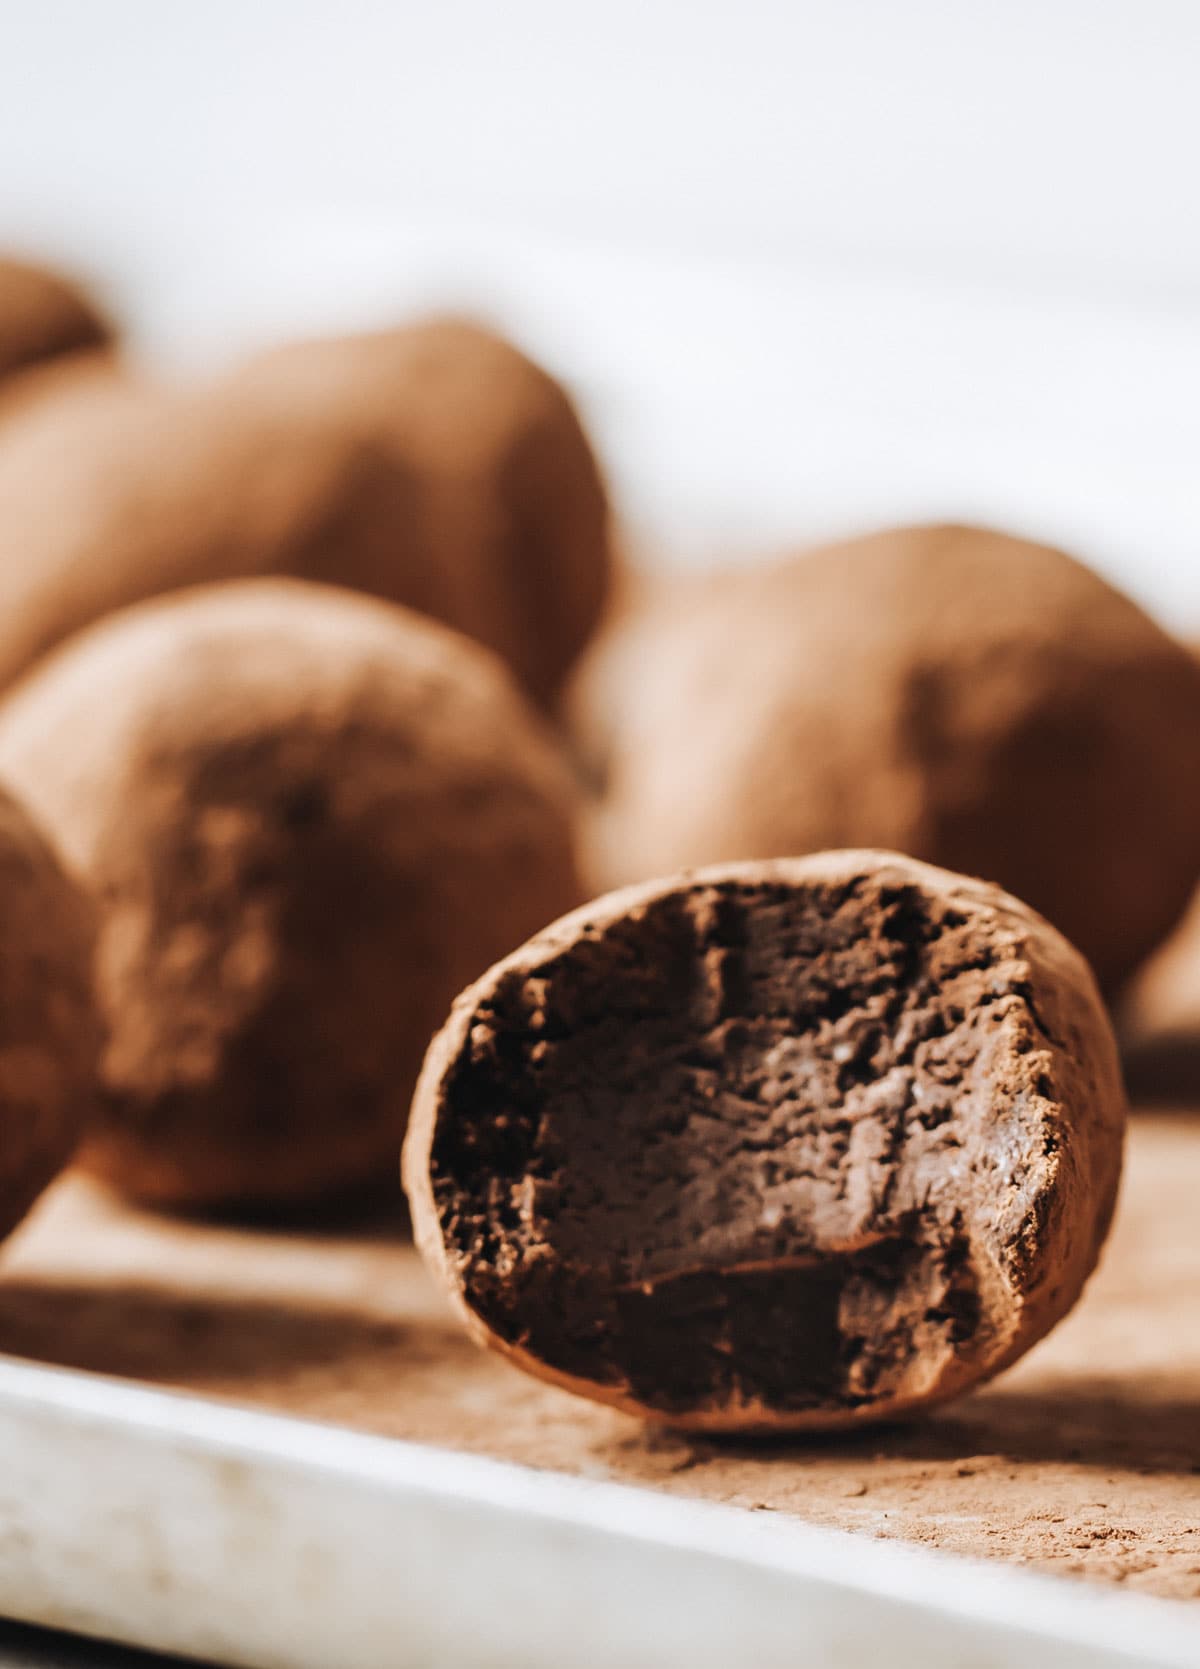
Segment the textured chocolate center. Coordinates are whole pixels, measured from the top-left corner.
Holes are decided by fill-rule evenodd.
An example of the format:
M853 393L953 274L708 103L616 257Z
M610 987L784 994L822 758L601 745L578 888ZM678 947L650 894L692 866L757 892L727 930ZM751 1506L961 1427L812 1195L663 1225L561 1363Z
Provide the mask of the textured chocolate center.
M1028 1216L1042 1180L1051 1085L1007 1090L1002 1062L1039 1044L1022 962L1006 957L990 918L958 912L912 885L861 877L843 885L702 884L664 896L551 956L534 977L509 976L480 1010L442 1091L457 1111L439 1122L432 1153L433 1191L448 1251L470 1304L495 1333L560 1371L620 1390L663 1412L754 1403L779 1412L848 1408L922 1392L954 1353L979 1354L1002 1323L1009 1267L1020 1252L1006 1227Z

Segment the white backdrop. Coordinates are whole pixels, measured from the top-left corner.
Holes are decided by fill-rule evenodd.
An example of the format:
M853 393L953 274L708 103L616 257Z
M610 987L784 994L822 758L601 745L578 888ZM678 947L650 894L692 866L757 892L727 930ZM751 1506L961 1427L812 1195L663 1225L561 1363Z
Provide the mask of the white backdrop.
M624 506L665 551L685 560L912 515L980 515L1074 543L1177 622L1200 626L1200 212L1200 8L1188 0L776 0L606 0L604 7L547 0L379 0L0 0L0 240L70 261L104 285L146 353L203 365L259 338L314 325L376 320L423 300L465 301L486 309L572 378L586 403Z

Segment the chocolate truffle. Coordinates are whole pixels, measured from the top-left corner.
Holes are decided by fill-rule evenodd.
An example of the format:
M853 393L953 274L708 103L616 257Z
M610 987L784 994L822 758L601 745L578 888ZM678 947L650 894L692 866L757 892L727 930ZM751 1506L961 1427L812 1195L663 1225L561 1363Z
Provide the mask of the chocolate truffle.
M94 1106L96 1065L101 1033L92 994L90 964L94 925L92 907L22 807L0 789L0 897L3 901L0 928L0 1238L12 1229L71 1156Z
M505 340L464 319L438 318L411 326L350 337L294 343L267 353L243 369L243 383L257 397L282 399L290 411L319 411L386 453L418 487L426 562L447 585L446 620L501 654L536 700L548 703L597 625L608 589L611 562L606 494L584 430L568 395L554 379ZM397 567L394 597L406 602L404 570Z
M573 782L555 747L494 658L468 640L389 604L302 582L258 581L201 589L139 605L92 627L42 664L0 708L0 775L21 787L101 902L96 985L111 1032L101 1067L101 1121L82 1149L82 1162L122 1190L149 1200L190 1206L299 1200L393 1176L414 1080L429 1038L462 984L579 898L572 850Z
M50 360L103 347L111 341L111 328L86 295L66 278L47 269L0 256L0 381Z
M997 533L959 527L927 527L876 535L695 585L596 656L580 699L605 709L593 721L592 751L607 756L609 795L597 829L599 879L607 885L666 873L688 864L786 855L835 846L880 845L999 882L1048 916L1090 959L1103 986L1112 990L1164 935L1183 910L1200 867L1200 666L1133 603L1084 566L1055 550ZM620 677L605 677L606 661L622 656Z
M473 1335L536 1375L653 1420L709 1430L833 1427L886 1417L952 1396L1009 1365L1066 1314L1093 1269L1110 1220L1120 1170L1124 1106L1113 1035L1086 963L1049 924L1000 889L885 853L841 852L695 872L604 897L544 931L465 991L431 1048L418 1086L403 1160L418 1245L448 1286Z
M449 612L444 585L424 564L424 539L413 534L419 505L411 483L388 458L319 416L257 405L220 384L198 390L156 387L122 374L79 378L0 429L0 687L11 683L57 642L115 609L168 591L212 581L273 575L325 580L368 591L404 590L409 605L439 616Z
M12 681L57 641L111 610L179 587L232 578L283 575L325 581L416 608L498 650L537 699L547 701L595 622L608 577L607 510L594 461L572 409L559 387L505 344L469 327L446 325L373 338L296 347L201 389L159 389L119 375L75 381L0 427L0 686Z

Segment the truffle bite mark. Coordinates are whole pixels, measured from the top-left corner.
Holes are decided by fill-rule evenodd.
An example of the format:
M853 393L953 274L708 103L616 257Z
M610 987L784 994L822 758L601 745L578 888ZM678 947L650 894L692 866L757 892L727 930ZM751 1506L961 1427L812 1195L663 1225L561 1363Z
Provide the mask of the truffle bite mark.
M420 1242L446 1270L477 1332L534 1371L651 1417L708 1427L843 1424L949 1395L1010 1362L1069 1309L1098 1253L1116 1190L1123 1109L1111 1036L1087 969L1054 931L1001 892L914 863L859 857L734 866L604 900L537 939L467 993L425 1067L406 1159ZM1038 940L1068 979L1066 1038L1039 1004ZM1094 1049L1096 1105L1082 1105L1075 1050ZM1096 1124L1074 1140L1077 1119Z

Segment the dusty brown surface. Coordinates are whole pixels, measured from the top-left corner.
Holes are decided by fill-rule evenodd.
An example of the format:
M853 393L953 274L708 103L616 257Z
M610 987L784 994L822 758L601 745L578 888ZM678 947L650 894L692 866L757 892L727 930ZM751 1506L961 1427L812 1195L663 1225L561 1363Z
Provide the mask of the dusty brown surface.
M76 1177L55 1187L7 1248L0 1290L0 1347L46 1361L128 1375L381 1432L803 1517L810 1521L1048 1567L1177 1597L1200 1596L1200 1122L1200 1114L1135 1119L1124 1195L1109 1252L1082 1304L1055 1334L995 1385L918 1424L840 1438L758 1446L645 1434L635 1421L540 1384L475 1348L452 1322L397 1226L358 1237L221 1229L124 1213Z

